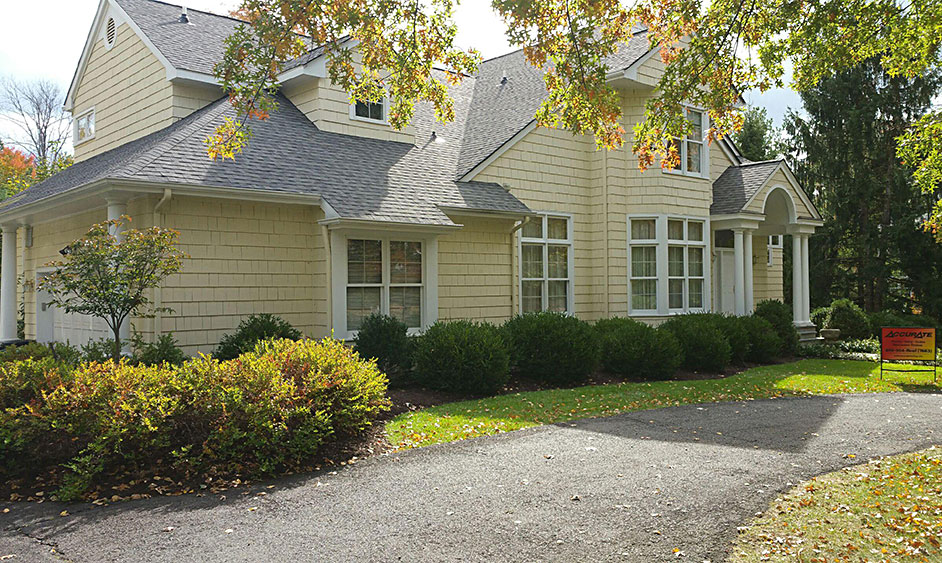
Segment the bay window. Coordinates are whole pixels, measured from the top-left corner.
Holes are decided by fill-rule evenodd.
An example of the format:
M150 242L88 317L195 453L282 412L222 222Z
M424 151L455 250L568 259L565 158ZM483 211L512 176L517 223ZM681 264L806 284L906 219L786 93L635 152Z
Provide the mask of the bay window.
M568 216L547 214L534 217L521 228L520 243L520 313L547 311L572 313L572 235L571 220Z
M706 273L707 246L706 223L704 219L658 216L654 217L629 217L629 228L628 264L629 270L629 309L632 314L669 314L705 310L708 280Z

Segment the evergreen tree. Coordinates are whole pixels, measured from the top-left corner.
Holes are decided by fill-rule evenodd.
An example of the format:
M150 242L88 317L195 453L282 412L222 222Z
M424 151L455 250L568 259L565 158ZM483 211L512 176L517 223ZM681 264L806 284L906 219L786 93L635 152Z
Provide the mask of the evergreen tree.
M930 286L935 282L925 273L939 253L930 234L922 231L920 224L927 216L933 196L922 195L914 186L909 170L902 166L896 154L896 140L912 122L927 112L941 85L938 71L913 79L889 76L875 58L834 76L822 79L817 85L801 94L807 119L791 111L785 119L786 154L798 178L826 219L825 227L812 238L811 275L813 306L827 304L833 297L850 297L867 310L902 309L914 305L913 297L929 312L942 312L942 294Z
M752 161L762 161L775 158L774 142L776 133L771 119L767 115L765 108L751 106L743 114L744 119L742 129L736 134L734 139L743 156Z

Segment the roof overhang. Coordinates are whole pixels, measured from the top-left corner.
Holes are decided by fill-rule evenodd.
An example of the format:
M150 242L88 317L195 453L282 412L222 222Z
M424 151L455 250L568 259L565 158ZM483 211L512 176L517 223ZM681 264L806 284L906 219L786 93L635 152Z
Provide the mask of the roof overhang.
M458 224L425 224L379 220L367 219L334 217L321 220L317 223L327 226L330 230L371 231L376 231L380 230L386 232L441 234L450 233L461 229L464 225Z
M712 230L743 229L754 230L758 229L765 218L764 215L749 213L736 213L734 214L718 214L710 216L710 226Z
M503 211L480 209L476 209L452 206L438 205L439 209L446 214L450 216L454 216L477 217L495 219L503 219L517 221L525 218L529 216L537 216L531 211Z

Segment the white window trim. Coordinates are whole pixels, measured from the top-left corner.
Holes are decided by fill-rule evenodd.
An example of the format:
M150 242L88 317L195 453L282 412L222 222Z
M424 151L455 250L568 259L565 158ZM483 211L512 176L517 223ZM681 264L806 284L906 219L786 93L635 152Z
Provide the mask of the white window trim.
M670 168L662 168L662 171L667 174L695 178L710 179L710 143L707 142L707 133L709 129L710 122L708 112L704 109L700 107L691 105L684 105L683 109L685 117L688 110L696 111L701 113L703 117L702 129L703 133L703 138L699 141L693 141L701 143L701 164L699 173L686 171L686 160L687 144L688 140L685 135L680 144L680 167L676 169Z
M348 330L346 300L348 286L380 286L385 288L381 293L381 311L388 315L388 288L415 284L392 284L387 275L389 268L389 241L421 242L423 255L422 274L423 278L422 293L421 327L408 329L409 335L418 335L438 319L438 240L434 235L377 230L335 229L330 231L331 301L331 313L334 337L346 340L355 340L358 331ZM346 242L351 239L379 240L383 241L383 266L384 278L382 284L348 284L348 246Z
M784 238L783 235L769 235L768 239L767 248L768 252L767 261L767 266L774 266L774 249L783 249L783 242ZM778 242L773 244L773 237L776 237Z
M564 281L557 278L548 279L548 245L561 246L568 246L567 275L567 304L565 314L574 315L573 277L574 271L573 243L574 233L573 214L569 213L537 211L529 220L533 221L537 216L543 222L542 227L543 238L523 237L523 228L520 228L517 242L518 272L517 288L518 294L518 314L523 314L523 284L525 280L523 274L523 244L541 244L543 249L543 276L541 280L543 284L542 301L541 310L546 312L548 299L548 281ZM561 218L567 220L567 239L548 239L547 218ZM526 281L538 281L534 278L527 278Z
M711 264L711 231L709 217L667 214L629 214L626 221L627 231L627 306L629 316L668 316L696 312L708 312L712 309ZM633 309L632 304L632 279L652 279L650 278L633 278L631 268L632 260L632 247L657 247L657 261L656 265L657 277L657 309ZM684 309L669 308L669 261L668 246L683 246L685 250L685 260ZM703 306L698 308L689 308L689 254L686 249L692 246L703 248ZM655 220L656 239L633 240L631 234L631 220ZM668 240L668 220L684 220L684 240ZM689 221L701 222L703 226L702 241L688 241L688 227Z
M77 115L73 121L73 146L77 146L94 139L97 133L97 121L95 115L95 108L94 106ZM91 135L83 139L79 140L79 134L78 136L79 127L78 125L80 120L89 115L91 115L93 120L93 131Z
M349 106L349 115L351 120L383 125L389 125L388 112L389 114L389 100L388 96L385 96L377 102L370 102L373 103L382 103L383 107L383 120L378 120L366 117L356 115L356 101L351 102Z

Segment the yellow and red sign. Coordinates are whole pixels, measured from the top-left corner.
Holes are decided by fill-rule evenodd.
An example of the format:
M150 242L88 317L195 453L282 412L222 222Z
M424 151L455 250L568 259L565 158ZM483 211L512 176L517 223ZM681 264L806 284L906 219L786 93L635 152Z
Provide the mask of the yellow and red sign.
M912 327L908 328L888 327L882 327L881 356L883 360L904 361L934 361L936 357L936 330L932 328L924 328Z

